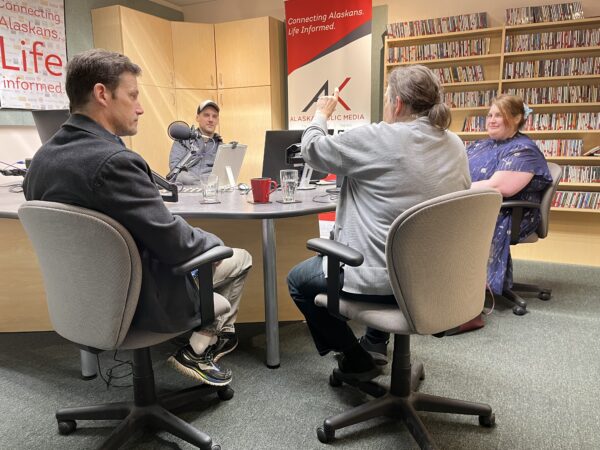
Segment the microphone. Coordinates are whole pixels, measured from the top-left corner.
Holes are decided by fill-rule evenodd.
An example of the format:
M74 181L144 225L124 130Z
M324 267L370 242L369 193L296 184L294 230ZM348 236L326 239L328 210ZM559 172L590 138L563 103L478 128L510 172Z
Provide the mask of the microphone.
M210 136L203 135L201 131L193 126L190 127L186 122L182 121L174 121L168 126L167 133L171 139L180 141L183 140L197 139L202 138L206 143L210 138Z

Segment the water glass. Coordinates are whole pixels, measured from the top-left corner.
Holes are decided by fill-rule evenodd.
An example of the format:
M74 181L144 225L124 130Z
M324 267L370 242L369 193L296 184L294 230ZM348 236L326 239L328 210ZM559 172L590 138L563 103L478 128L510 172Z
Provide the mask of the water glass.
M217 174L204 174L200 176L200 185L202 193L202 198L201 203L219 203L218 194L219 180Z
M282 196L282 203L295 203L295 195L298 184L298 171L294 169L290 169L288 170L280 170L280 176Z

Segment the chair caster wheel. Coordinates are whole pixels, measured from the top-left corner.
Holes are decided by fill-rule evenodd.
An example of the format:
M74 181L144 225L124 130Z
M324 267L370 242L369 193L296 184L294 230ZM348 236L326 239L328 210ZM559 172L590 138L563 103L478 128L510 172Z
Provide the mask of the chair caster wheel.
M233 398L234 394L234 390L230 387L229 386L225 386L217 391L217 394L220 400L225 401L227 401Z
M211 450L221 450L221 446L218 444L214 444L213 446L212 444Z
M332 373L329 377L329 382L330 386L334 387L338 387L342 386L343 382L340 380Z
M538 298L544 301L550 300L551 296L551 291L549 290L543 290L538 294Z
M324 427L318 427L317 430L317 434L318 440L322 443L329 443L333 441L335 437L335 431L331 431L327 432Z
M58 428L59 434L64 435L68 435L75 431L77 425L75 421L73 420L66 420L60 421L59 419L58 424Z
M513 306L513 313L516 315L521 316L525 314L526 314L526 309L523 307L519 306L515 306L514 308Z
M479 416L479 424L484 427L490 428L494 426L495 424L495 414L493 413L488 416Z

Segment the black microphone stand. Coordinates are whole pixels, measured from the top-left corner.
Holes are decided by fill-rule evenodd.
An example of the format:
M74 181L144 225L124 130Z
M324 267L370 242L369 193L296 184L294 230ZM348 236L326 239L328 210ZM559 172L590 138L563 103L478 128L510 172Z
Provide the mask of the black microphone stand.
M170 181L175 181L180 172L187 169L187 165L192 158L196 155L197 151L193 142L190 142L190 145L186 144L184 140L177 141L185 148L187 149L187 153L181 159L169 172L166 176L166 179Z

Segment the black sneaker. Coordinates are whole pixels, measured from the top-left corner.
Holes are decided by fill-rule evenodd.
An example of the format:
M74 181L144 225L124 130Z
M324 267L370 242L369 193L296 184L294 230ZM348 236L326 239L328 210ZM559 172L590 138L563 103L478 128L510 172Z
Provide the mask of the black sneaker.
M382 343L378 343L374 344L370 342L366 336L362 336L359 340L360 345L372 356L374 360L377 365L385 365L388 363L387 350L387 346L388 342Z
M223 356L233 351L238 345L238 341L236 333L225 332L218 335L216 343L208 347L206 352L212 354L212 357L215 362L219 360Z
M186 345L178 350L175 354L168 358L169 363L177 370L183 374L191 377L203 383L216 386L224 386L230 383L232 379L232 374L231 370L222 368L215 364L211 352L205 351L201 356L195 353L190 345Z

